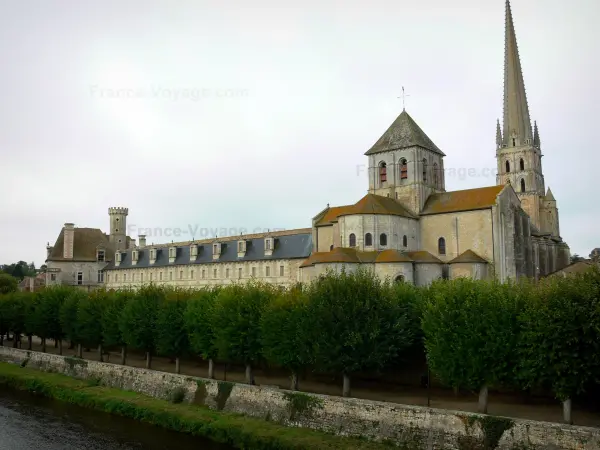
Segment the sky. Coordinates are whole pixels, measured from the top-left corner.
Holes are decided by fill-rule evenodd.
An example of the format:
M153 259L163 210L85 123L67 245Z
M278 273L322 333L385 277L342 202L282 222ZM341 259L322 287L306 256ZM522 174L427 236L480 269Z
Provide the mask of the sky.
M495 121L502 116L505 5L503 0L401 0L276 2L272 0L239 1L73 0L2 1L0 7L0 264L23 260L43 265L48 241L52 246L65 222L109 231L108 207L129 207L128 230L133 239L146 230L148 244L272 230L311 227L311 218L327 206L356 203L368 190L365 153L402 111L401 87L405 86L407 111L445 154L447 191L495 185ZM532 120L536 120L540 130L546 186L550 186L558 202L561 235L575 253L586 256L600 245L597 170L600 162L597 127L600 116L600 1L512 0L512 9Z

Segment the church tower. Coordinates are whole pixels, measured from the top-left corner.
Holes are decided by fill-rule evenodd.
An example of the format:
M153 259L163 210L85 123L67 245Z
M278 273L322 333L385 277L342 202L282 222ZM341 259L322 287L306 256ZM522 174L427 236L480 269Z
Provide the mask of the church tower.
M110 230L109 241L114 244L115 250L123 250L127 248L127 228L126 221L128 214L128 208L120 207L111 207L108 211L110 219Z
M436 146L407 112L402 112L373 146L364 154L368 156L369 166L369 193L398 200L414 214L419 214L428 198L431 194L445 191L443 152Z
M504 104L503 125L502 129L499 120L496 127L497 165L497 184L504 184L510 182L520 198L523 209L527 212L531 219L531 223L541 232L553 232L553 229L547 229L546 222L541 216L541 211L551 204L545 201L545 187L541 161L542 155L538 128L536 123L533 131L531 124L527 99L514 25L509 0L506 0L505 42L504 89Z

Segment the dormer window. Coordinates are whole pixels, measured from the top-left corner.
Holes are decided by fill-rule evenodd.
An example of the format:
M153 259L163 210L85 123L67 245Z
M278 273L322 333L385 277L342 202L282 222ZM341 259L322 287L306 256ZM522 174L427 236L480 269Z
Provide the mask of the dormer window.
M245 257L247 244L245 240L239 240L237 243L237 250L238 258L240 258Z
M219 243L214 243L213 246L213 260L219 259L219 258L221 254L221 244Z
M150 249L149 259L150 264L154 264L157 258L157 249L153 248L154 249Z
M190 261L194 261L197 259L198 255L198 246L194 244L190 246Z
M98 249L97 252L97 261L100 262L105 262L105 250L103 249Z
M121 263L122 257L121 253L120 252L116 252L115 255L115 266L117 266Z
M132 250L131 257L131 259L132 265L138 264L137 263L139 256L139 251L135 250Z
M274 242L274 238L270 237L266 237L268 238L265 238L264 246L265 256L272 256L275 244Z
M169 250L169 263L174 263L177 255L177 248L175 247L170 247Z

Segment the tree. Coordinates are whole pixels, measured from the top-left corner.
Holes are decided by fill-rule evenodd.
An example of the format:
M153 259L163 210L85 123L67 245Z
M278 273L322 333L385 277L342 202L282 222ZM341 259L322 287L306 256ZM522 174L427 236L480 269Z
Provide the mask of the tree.
M15 277L10 274L6 273L0 273L0 294L6 294L17 291L19 280Z
M518 347L520 359L520 374L527 387L544 386L550 387L558 399L563 402L563 413L565 422L572 423L571 410L571 398L584 392L589 382L600 380L600 271L594 267L589 273L579 274L564 278L549 278L544 280L538 288L534 297L519 317L522 329Z
M158 310L159 306L164 299L164 290L154 285L149 285L140 288L132 299L126 303L121 316L120 328L124 341L128 347L135 348L146 352L146 368L150 370L151 366L152 356L156 350L156 323Z
M35 304L35 308L33 322L33 333L41 338L42 342L42 351L46 352L46 339L50 338L56 341L59 348L59 353L62 354L62 340L65 336L61 326L60 315L61 308L65 300L72 292L74 288L58 285L56 286L48 287L39 292L39 295Z
M136 294L130 290L121 290L119 291L110 292L106 300L106 306L103 311L102 320L103 339L104 344L107 348L120 347L121 351L121 364L125 365L126 361L127 351L126 345L121 328L121 317L126 305Z
M81 344L87 348L97 348L99 361L103 361L103 351L102 347L103 341L102 319L105 306L106 308L108 293L102 289L98 289L93 291L86 296L80 299L77 309L77 334L81 341Z
M21 339L21 336L25 329L26 316L27 316L29 308L29 304L34 294L27 292L16 292L6 296L5 311L8 328L13 334L13 347L17 348Z
M175 362L176 366L175 370L178 375L180 372L180 357L189 350L189 344L188 335L185 326L184 315L187 301L190 297L190 292L182 289L168 289L166 292L166 297L159 305L157 316L157 351L162 354L175 358Z
M479 391L479 412L487 414L488 400L488 391L490 386L513 381L513 375L517 360L514 350L519 339L519 326L517 318L528 288L522 286L462 278L456 280L435 282L429 290L422 321L428 360L432 372L436 374L442 382L457 389L461 387Z
M81 358L82 356L81 338L79 332L80 327L77 317L78 310L80 302L84 300L87 295L84 291L77 289L73 289L69 296L66 298L61 307L59 317L62 329L66 338L71 342L71 345L77 345L77 356Z
M379 370L392 361L413 344L414 336L406 309L398 303L388 282L384 282L367 270L360 269L352 273L344 271L337 273L330 272L313 282L309 289L310 305L310 321L313 325L311 338L315 349L315 366L319 370L337 373L343 375L343 396L350 396L350 378L353 373L366 370Z
M214 361L218 354L215 344L214 329L214 325L212 316L216 298L219 291L218 289L204 289L196 291L188 301L184 315L185 327L187 332L191 350L200 355L203 359L208 360L208 378L214 379Z
M272 286L253 281L243 285L237 284L228 286L220 290L216 300L213 317L214 323L215 343L219 356L227 361L244 363L246 367L246 382L254 385L253 366L260 361L262 354L260 335L260 321L262 313L265 307L273 297L275 292Z
M583 261L586 259L582 257L577 254L573 254L570 259L570 263L572 264L576 262Z
M268 304L261 317L261 342L264 356L267 361L291 371L291 390L298 390L298 375L300 371L312 363L312 342L310 338L310 331L313 325L310 321L309 310L309 296L303 292L301 287L297 286L279 294L274 301Z

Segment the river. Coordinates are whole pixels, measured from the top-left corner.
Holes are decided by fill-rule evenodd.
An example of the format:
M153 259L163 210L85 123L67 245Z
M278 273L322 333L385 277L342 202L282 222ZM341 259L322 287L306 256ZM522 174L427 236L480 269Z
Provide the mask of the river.
M58 401L35 396L27 393L14 391L0 387L0 450L144 450L166 450L170 449L185 450L229 450L233 448L188 435L170 431L129 419L75 406Z

